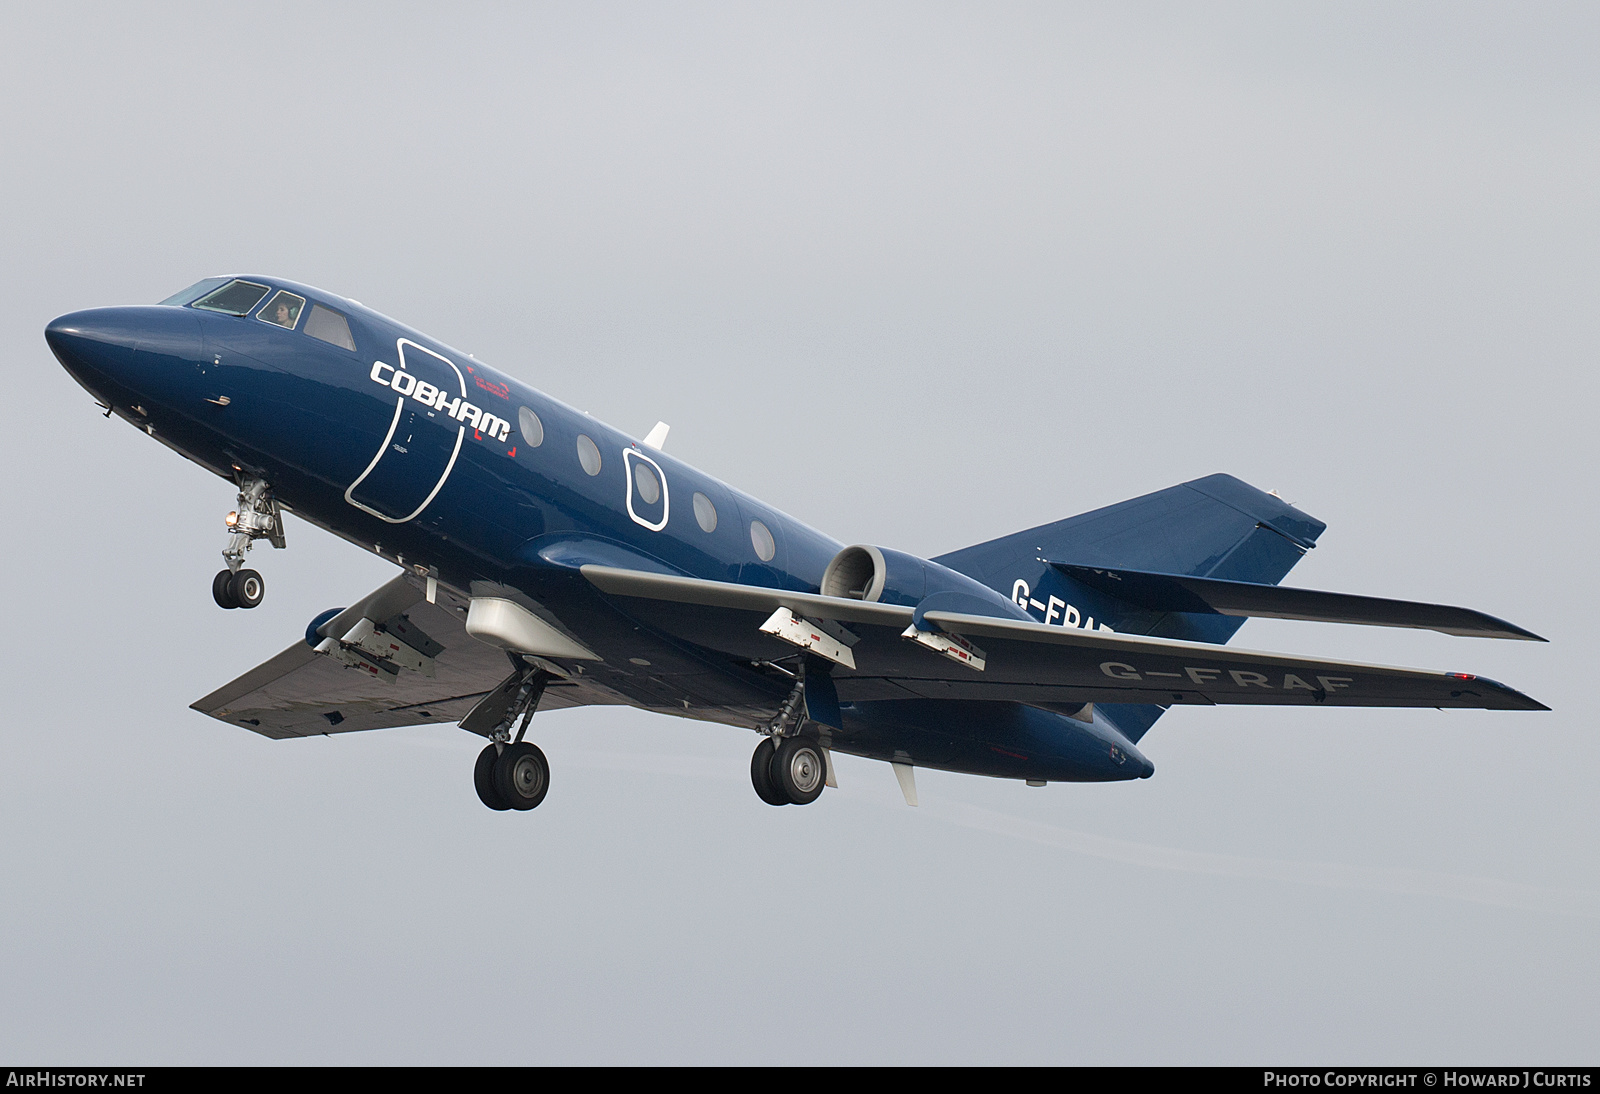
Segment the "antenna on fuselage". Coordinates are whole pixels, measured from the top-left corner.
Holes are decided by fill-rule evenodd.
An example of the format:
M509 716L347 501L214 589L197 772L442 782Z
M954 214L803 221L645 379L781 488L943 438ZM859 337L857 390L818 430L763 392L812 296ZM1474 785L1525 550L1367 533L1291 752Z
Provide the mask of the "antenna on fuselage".
M657 450L663 450L670 427L666 422L658 421L641 443Z

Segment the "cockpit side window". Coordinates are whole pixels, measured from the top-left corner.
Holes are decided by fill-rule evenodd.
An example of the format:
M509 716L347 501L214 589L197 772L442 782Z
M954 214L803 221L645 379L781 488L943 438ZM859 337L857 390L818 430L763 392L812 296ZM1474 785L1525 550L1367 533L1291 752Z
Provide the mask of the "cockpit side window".
M295 327L305 303L304 298L286 291L279 291L263 309L255 316L260 320L291 330Z
M270 291L270 287L241 280L234 280L195 301L192 307L239 316L246 316Z
M317 304L313 303L304 328L306 334L347 350L356 350L346 316Z

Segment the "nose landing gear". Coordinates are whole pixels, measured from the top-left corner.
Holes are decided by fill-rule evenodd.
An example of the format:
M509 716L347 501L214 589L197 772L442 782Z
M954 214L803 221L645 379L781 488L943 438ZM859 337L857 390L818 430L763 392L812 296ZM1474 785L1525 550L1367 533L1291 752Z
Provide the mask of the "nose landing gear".
M238 495L238 510L227 515L226 523L230 533L223 555L228 568L215 574L212 586L214 600L222 609L253 608L259 605L264 597L264 580L258 572L243 567L244 555L256 539L267 538L276 549L286 546L281 510L265 480L243 476Z

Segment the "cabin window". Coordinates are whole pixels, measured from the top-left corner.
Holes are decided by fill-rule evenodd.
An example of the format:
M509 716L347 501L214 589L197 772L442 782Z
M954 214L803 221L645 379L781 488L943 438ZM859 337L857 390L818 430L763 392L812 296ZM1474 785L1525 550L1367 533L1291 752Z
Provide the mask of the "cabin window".
M286 291L279 291L256 316L257 319L291 330L295 327L305 303L304 298Z
M234 280L195 301L193 307L242 317L250 313L270 292L270 287L241 280Z
M356 348L346 316L317 304L313 304L304 329L304 333L344 349L354 351Z
M623 466L627 484L626 508L630 519L649 530L658 532L666 527L669 517L668 485L659 466L638 448L630 446L622 451Z
M751 539L756 554L761 561L766 562L772 561L776 552L776 544L771 532L760 520L753 520L750 525Z
M704 532L710 533L714 531L717 526L718 516L714 503L704 493L696 492L693 496L693 508L697 522Z
M601 455L594 441L587 436L580 434L577 439L577 450L580 463L585 473L591 476L598 475L601 469L602 463Z
M523 405L519 410L518 419L520 431L524 441L528 447L537 447L541 445L544 438L544 433L541 420L533 410Z
M634 485L640 497L646 505L654 505L659 502L661 495L661 489L660 482L652 468L643 462L636 460L632 469Z

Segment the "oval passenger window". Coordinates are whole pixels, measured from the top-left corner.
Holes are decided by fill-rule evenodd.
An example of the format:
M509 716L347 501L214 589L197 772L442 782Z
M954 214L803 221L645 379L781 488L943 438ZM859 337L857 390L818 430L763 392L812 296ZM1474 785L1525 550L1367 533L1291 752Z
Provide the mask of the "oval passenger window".
M776 545L771 532L761 521L757 520L751 522L751 540L756 553L759 559L764 562L770 562L774 558Z
M520 431L524 441L529 447L537 447L541 445L544 438L542 423L534 411L524 405L519 410L518 418Z
M708 533L713 532L717 526L718 515L713 502L704 493L696 492L693 496L693 506L696 519L702 530Z
M577 439L577 450L581 466L588 475L594 476L599 474L602 464L601 455L594 441L587 436L580 434Z
M635 487L643 501L648 505L654 505L660 500L661 492L659 480L651 467L641 461L635 461L633 471Z

